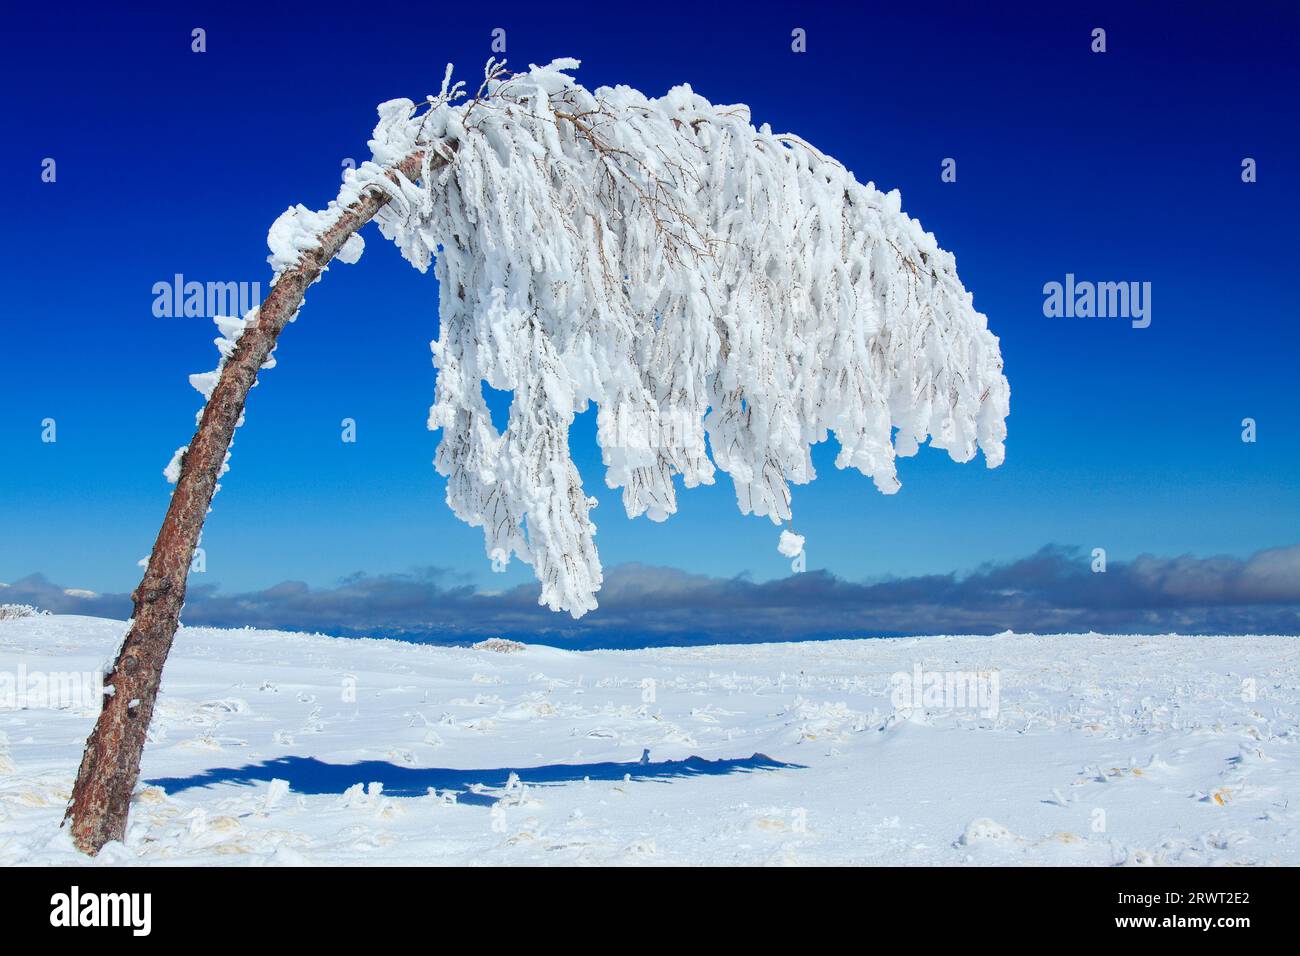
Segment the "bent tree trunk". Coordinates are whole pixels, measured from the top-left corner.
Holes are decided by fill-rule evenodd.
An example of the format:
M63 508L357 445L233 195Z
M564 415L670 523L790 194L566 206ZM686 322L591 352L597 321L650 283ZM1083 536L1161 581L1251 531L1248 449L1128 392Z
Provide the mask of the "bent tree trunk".
M130 799L138 779L141 755L166 660L179 624L191 562L236 425L244 410L247 394L287 322L297 313L306 291L351 235L372 218L389 200L388 194L374 186L346 208L334 225L318 236L319 248L302 252L298 265L282 273L261 307L256 323L242 332L203 411L198 428L186 452L172 498L141 583L133 593L133 623L106 679L102 710L87 743L65 817L78 850L96 855L107 842L124 839ZM395 167L410 181L419 177L424 153L415 153ZM431 167L440 168L446 161L435 156Z

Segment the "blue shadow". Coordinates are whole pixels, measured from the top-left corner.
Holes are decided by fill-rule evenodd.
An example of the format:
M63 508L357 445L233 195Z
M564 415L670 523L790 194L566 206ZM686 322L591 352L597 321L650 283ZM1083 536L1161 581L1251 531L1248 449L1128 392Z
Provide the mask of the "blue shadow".
M673 779L789 769L804 769L803 765L781 762L758 752L746 758L708 760L694 755L681 760L633 762L603 762L583 764L553 764L534 767L482 769L412 768L381 761L366 761L350 764L330 764L311 757L288 756L235 768L212 768L188 777L158 778L146 782L162 788L168 794L225 783L247 785L279 779L287 780L293 792L306 795L339 794L357 783L380 782L386 796L411 797L424 796L430 787L458 792L458 802L490 806L498 798L494 795L473 793L468 788L474 784L495 788L504 788L512 771L526 784L545 786L584 781L622 781L626 775L633 781L667 782Z

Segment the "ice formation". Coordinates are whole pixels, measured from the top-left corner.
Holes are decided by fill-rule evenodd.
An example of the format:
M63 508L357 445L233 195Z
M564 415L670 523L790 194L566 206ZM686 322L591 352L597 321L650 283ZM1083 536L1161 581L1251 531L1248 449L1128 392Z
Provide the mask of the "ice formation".
M268 237L277 274L366 187L383 188L393 197L376 218L380 229L421 272L433 264L440 288L440 330L432 349L438 376L428 425L443 432L434 464L447 481L447 502L459 518L483 530L487 555L514 556L532 565L541 584L540 602L579 616L595 607L602 576L587 496L569 452L569 425L594 402L608 486L622 489L626 513L663 521L676 510L675 475L688 487L712 483L717 467L731 476L741 512L790 521L791 487L814 479L809 447L834 435L840 448L835 465L860 470L885 494L899 490L894 458L912 455L925 440L963 462L982 450L989 468L1001 464L1010 396L997 341L956 275L954 258L900 208L899 192L882 193L800 139L752 125L747 106L714 106L683 84L654 99L626 86L586 90L570 76L578 61L566 59L513 75L490 61L479 95L467 99L448 75L438 96L384 102L371 145L373 160L359 167L327 210L289 209ZM481 383L513 393L507 428L494 427ZM418 182L385 172L417 152L425 158ZM362 252L359 240L340 257L353 262ZM451 161L438 171L429 165L438 154Z
M786 557L793 558L801 554L804 549L805 537L788 530L782 530L778 543L778 552Z

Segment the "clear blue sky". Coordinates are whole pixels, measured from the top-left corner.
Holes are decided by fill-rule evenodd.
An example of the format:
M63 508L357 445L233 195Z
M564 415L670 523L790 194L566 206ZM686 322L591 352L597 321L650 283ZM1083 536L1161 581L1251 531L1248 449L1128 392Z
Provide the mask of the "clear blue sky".
M1120 4L1005 6L973 4L720 5L703 3L561 8L531 4L384 6L201 5L193 12L142 9L7 13L2 53L8 227L0 237L4 324L0 394L0 582L41 571L62 585L124 592L134 586L170 495L160 470L191 434L200 399L185 377L216 364L210 320L154 317L152 286L179 273L194 281L267 281L265 231L287 204L322 206L335 193L343 159L363 160L378 101L435 92L448 60L468 79L480 73L494 27L504 27L512 64L577 56L584 85L627 83L656 94L684 81L715 102L748 102L756 122L797 133L883 189L900 188L904 207L956 255L961 276L1001 341L1013 395L1006 465L992 472L927 449L901 464L902 492L884 498L861 475L832 468L833 448L818 451L819 481L795 490L796 527L808 537L809 565L848 579L960 569L1022 556L1052 541L1129 557L1141 552L1243 555L1300 540L1297 293L1297 7L1269 2L1239 6ZM527 581L527 569L491 576L478 533L451 517L431 462L437 437L423 427L434 384L427 342L437 334L436 283L411 269L371 230L365 257L324 277L254 393L206 533L207 583L242 591L293 578L322 586L354 571L381 574L429 564L458 570L485 588ZM605 565L638 560L726 578L746 571L761 580L788 573L767 520L740 517L729 481L682 495L680 513L664 525L628 520L602 477L590 415L575 427ZM1069 273L1092 280L1152 282L1153 322L1145 331L1118 320L1044 318L1042 286ZM1091 54L1089 32L1107 28L1108 53ZM358 421L358 443L339 441L342 418ZM1242 157L1258 160L1258 183L1241 182ZM190 52L191 28L207 29L207 53ZM792 28L807 29L808 53L790 52ZM1239 440L1245 416L1258 420L1258 443ZM58 443L41 443L42 419L57 420ZM943 158L957 159L957 183L940 182ZM43 158L57 160L57 183L40 181Z

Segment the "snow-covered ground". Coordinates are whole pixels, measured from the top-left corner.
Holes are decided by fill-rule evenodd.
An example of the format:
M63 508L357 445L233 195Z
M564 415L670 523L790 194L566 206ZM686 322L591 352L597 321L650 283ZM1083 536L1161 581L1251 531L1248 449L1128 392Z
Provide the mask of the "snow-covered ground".
M1295 638L1060 636L945 637L579 653L537 646L511 652L433 647L263 631L184 628L169 662L126 842L105 848L100 864L534 864L1259 864L1300 863L1300 645ZM124 625L100 619L54 616L0 621L0 688L30 692L26 709L0 699L0 864L82 862L59 824L94 708L40 706L39 681L96 670L116 650ZM920 667L920 708L911 690ZM958 686L978 692L958 701Z

